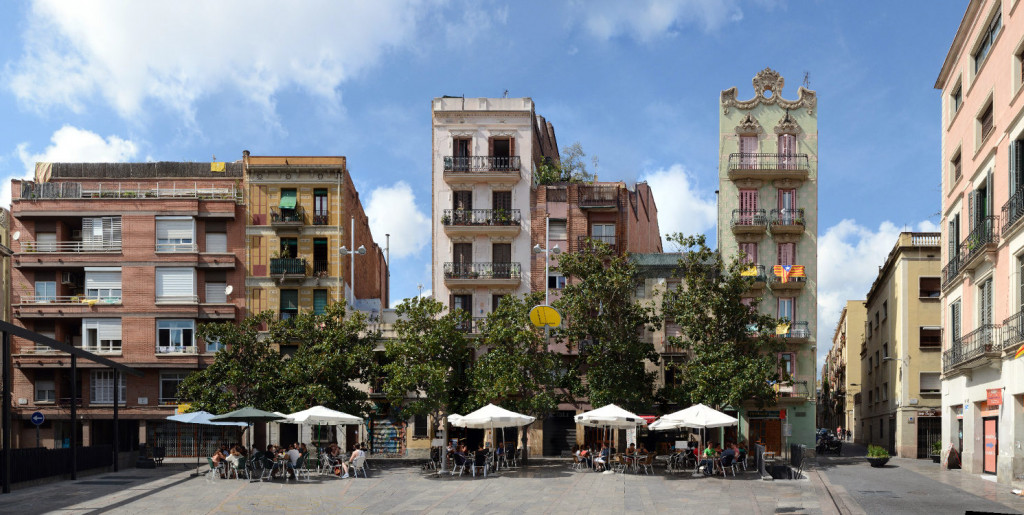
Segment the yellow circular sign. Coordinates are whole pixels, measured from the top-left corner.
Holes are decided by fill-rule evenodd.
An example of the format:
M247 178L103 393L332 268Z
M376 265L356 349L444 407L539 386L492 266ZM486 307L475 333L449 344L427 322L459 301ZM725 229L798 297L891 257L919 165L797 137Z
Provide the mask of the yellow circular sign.
M550 306L544 305L538 305L531 309L530 314L530 319L533 324L538 327L558 327L561 323L561 316L555 309Z

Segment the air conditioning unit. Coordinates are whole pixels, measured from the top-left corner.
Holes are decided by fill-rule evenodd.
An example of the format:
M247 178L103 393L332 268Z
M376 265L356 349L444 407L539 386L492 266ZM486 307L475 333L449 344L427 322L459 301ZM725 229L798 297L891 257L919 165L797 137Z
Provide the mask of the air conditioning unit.
M66 285L73 285L77 284L76 278L76 274L73 272L64 271L66 272L61 272L61 284Z
M79 241L82 239L82 230L78 229L74 229L76 230L72 230L72 240Z

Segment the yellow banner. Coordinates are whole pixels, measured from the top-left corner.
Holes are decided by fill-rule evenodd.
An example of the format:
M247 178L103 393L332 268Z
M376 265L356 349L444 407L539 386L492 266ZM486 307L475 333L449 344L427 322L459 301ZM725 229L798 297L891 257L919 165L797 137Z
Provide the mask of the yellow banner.
M787 335L790 331L790 324L787 323L777 324L776 332L778 336Z
M746 277L757 277L757 266L750 266L741 271L741 276Z
M188 411L190 407L190 403L187 403L183 404L179 404L177 405L176 414L180 415L185 413L188 412Z
M211 172L225 172L226 170L226 163L224 162L211 162Z

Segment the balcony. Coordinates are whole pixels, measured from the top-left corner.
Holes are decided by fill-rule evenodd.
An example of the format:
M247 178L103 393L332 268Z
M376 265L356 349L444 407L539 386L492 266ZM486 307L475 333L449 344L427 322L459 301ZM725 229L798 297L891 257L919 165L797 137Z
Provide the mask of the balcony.
M959 251L954 254L943 268L942 271L941 287L946 288L954 284L954 280L962 270Z
M751 289L759 289L764 287L767 280L765 265L755 264L751 265L747 265L741 272L741 276L752 279Z
M155 251L158 253L174 253L183 254L198 253L198 244L189 242L183 243L162 243L158 242L155 246Z
M1005 319L1002 325L1002 335L1001 348L1005 351L1013 351L1021 345L1024 341L1024 308L1015 314Z
M576 251L578 252L586 250L591 251L596 250L597 248L596 242L604 243L610 247L612 253L618 253L619 251L615 236L578 236Z
M516 182L520 180L520 175L521 164L519 156L444 156L444 166L443 175L446 180L458 182Z
M768 220L764 209L747 210L735 209L732 213L731 228L734 234L747 233L763 233L768 225Z
M36 182L26 181L21 183L21 194L18 200L61 199L178 199L229 200L239 203L243 201L242 191L233 185L224 187L199 187L196 183L187 181L166 183L156 183L148 182L144 185L136 182L89 183L75 182Z
M519 209L475 209L471 210L453 209L445 209L441 218L441 222L446 233L450 235L463 234L501 234L514 235L520 233L521 214Z
M745 179L789 179L806 180L809 173L809 159L807 154L750 153L734 153L729 155L728 170L730 180Z
M302 206L297 206L293 209L281 208L274 206L270 206L270 225L274 227L283 228L301 228L305 223L305 213Z
M799 234L803 233L805 225L804 209L775 209L771 210L770 215L769 230L774 234Z
M774 265L772 272L769 276L769 285L772 290L798 290L804 288L806 281L806 277L803 265L791 265L788 270L782 265Z
M159 344L156 348L156 353L159 355L170 355L174 354L185 355L193 355L198 353L198 347L194 345L161 346Z
M1000 326L995 324L986 324L963 336L959 340L954 339L950 348L943 352L943 372L949 373L957 369L973 369L986 363L985 357L999 357L1001 352L1001 346L997 339L1000 332Z
M580 185L578 191L578 207L582 209L617 209L619 200L619 186L590 186Z
M329 225L329 214L326 212L314 212L312 219L312 225Z
M17 301L12 305L15 316L26 318L77 316L85 316L96 313L105 307L120 308L122 303L121 296L93 297L82 295L64 296L42 295L20 295Z
M499 286L503 285L516 286L521 282L521 267L520 263L473 262L469 263L464 262L460 263L446 262L444 266L444 273L445 283L452 286L461 285L474 285L485 286L490 285Z
M776 331L776 336L784 338L794 343L804 343L810 338L809 322L803 321L794 321L787 324L780 324Z
M305 258L272 258L270 261L270 275L276 277L283 279L304 279L307 275L307 263Z
M982 263L993 260L998 246L1000 233L999 226L999 218L995 216L987 216L978 221L966 238L961 242L956 251L942 271L942 282L941 287L945 289L953 285L960 274L965 271L970 272L978 268Z
M1019 229L1019 227L1015 224L1024 218L1024 188L1019 188L1009 199L1004 205L1001 210L1002 216L1002 231L1005 236Z
M456 326L457 329L470 335L477 335L482 334L486 321L486 317L472 317L471 319Z
M21 248L20 252L25 253L122 253L122 245L121 241L110 241L106 242L98 241L72 241L50 242L25 241L20 242Z

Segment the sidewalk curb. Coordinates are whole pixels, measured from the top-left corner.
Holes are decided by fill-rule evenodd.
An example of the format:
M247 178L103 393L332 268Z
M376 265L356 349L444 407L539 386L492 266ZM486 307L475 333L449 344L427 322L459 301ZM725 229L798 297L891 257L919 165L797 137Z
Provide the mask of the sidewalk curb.
M815 462L815 467L810 476L815 477L825 492L830 498L837 511L842 515L866 515L866 513L854 499L849 494L843 486L832 484L828 478L827 473L820 471Z

